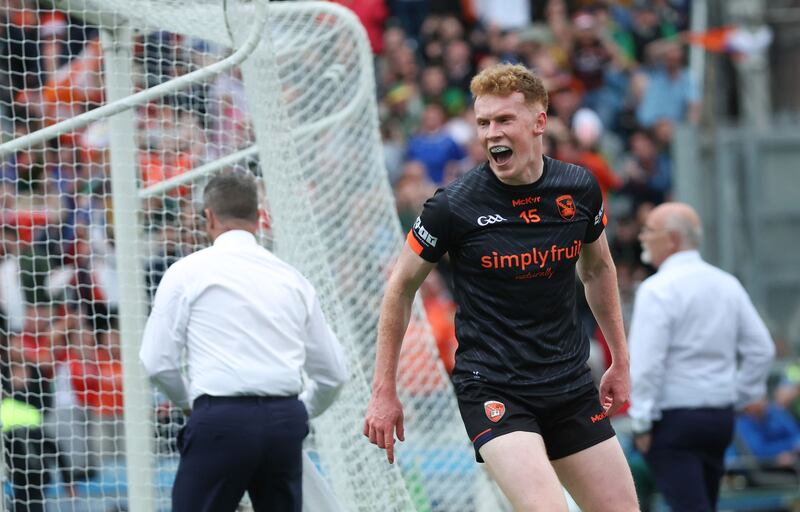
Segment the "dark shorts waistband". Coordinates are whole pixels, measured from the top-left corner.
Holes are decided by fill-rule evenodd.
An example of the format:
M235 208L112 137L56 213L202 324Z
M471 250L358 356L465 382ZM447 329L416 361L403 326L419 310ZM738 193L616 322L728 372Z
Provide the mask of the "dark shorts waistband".
M219 403L261 403L282 400L297 400L298 396L296 395L279 396L269 395L244 395L222 396L215 396L204 394L196 398L194 402L194 407L204 404Z

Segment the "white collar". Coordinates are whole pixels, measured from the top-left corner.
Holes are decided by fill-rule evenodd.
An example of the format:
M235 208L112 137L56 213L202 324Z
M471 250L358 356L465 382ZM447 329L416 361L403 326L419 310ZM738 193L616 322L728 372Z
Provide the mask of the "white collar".
M659 272L673 266L677 266L702 260L701 256L698 250L694 249L687 250L683 250L675 253L666 258L659 267Z
M217 236L213 245L219 247L250 245L256 245L256 240L254 235L247 231L239 229L226 231Z

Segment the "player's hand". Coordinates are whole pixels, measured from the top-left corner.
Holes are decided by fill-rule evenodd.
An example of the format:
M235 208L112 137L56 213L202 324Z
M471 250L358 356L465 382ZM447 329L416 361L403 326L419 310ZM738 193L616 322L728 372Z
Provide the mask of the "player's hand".
M373 393L368 406L366 414L363 434L374 444L381 448L386 450L387 459L391 465L394 461L394 446L395 440L394 435L396 430L398 440L404 441L403 411L402 405L395 393L389 394Z
M605 372L600 382L599 391L600 402L608 416L612 416L629 400L630 392L630 384L629 369L627 365L618 365L613 363Z

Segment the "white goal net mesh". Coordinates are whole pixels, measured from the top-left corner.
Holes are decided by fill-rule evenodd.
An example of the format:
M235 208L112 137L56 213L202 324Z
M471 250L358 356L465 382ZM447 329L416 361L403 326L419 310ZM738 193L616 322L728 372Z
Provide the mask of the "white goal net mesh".
M467 440L448 379L420 305L416 303L401 357L399 392L405 407L406 442L400 444L395 467L362 436L363 415L369 397L379 308L384 286L403 241L383 163L369 46L355 17L337 6L313 2L271 3L255 49L238 65L135 106L128 114L130 131L110 117L57 129L53 137L2 152L0 306L3 314L2 409L6 510L169 510L170 489L178 459L174 439L184 418L130 368L138 349L136 325L141 326L161 276L171 263L207 245L200 215L202 187L213 172L234 167L262 176L264 204L273 221L260 235L263 243L303 272L317 287L326 313L347 351L351 377L335 405L313 423L308 449L345 510L462 511L499 508ZM130 83L131 92L143 91L225 60L251 37L260 13L253 1L76 0L54 1L6 0L0 10L0 99L2 142L11 141L94 110L116 98L108 83ZM125 246L137 248L133 287L122 277ZM132 34L131 61L119 68L109 55ZM138 464L130 464L137 446L153 451ZM119 238L126 221L134 223L135 240ZM148 490L142 493L131 474L141 471ZM136 212L119 205L125 197L135 198ZM129 189L116 176L135 173Z

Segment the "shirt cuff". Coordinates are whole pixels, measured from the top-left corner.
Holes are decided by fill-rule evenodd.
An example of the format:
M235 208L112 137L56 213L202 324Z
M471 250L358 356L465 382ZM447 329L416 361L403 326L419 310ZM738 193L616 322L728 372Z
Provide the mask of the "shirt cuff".
M304 404L307 410L309 418L314 418L318 416L327 409L331 405L341 389L342 385L329 386L320 384L315 381L311 381L306 384L304 391L300 394L299 398Z
M151 376L151 380L155 385L161 389L174 405L184 410L191 410L191 404L186 384L180 371L176 370L163 371Z

